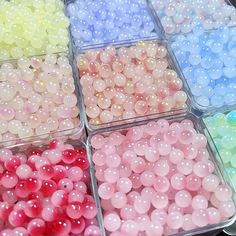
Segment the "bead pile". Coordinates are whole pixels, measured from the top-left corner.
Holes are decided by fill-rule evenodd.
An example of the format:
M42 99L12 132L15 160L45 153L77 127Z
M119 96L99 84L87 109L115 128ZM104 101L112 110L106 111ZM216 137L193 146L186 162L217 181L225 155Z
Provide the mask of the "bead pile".
M210 159L207 147L207 141L204 135L197 132L194 127L192 121L187 119L170 123L166 120L161 119L142 126L137 126L124 131L116 131L105 134L101 133L94 135L91 139L91 144L94 149L92 159L95 165L95 173L98 183L98 193L101 199L101 205L103 212L104 226L110 236L133 235L144 235L151 236L168 235L212 224L217 224L235 215L235 208L232 198L232 189L221 181L215 171L215 165Z
M232 111L227 114L220 113L216 113L215 115L205 118L205 120L206 126L214 141L221 157L225 168L228 173L235 188L236 190L236 111Z
M117 0L113 1L107 0L76 0L68 5L67 9L70 20L70 27L74 42L77 48L90 45L115 42L124 40L139 39L156 36L156 33L154 28L154 24L148 12L146 3L142 0L129 0L123 1Z
M1 184L0 193L0 235L28 235L33 236L37 235L52 236L63 236L70 235L99 236L100 234L96 219L97 209L90 192L89 181L90 183L89 164L86 155L86 149L82 147L75 147L58 139L54 139L50 143L48 148L42 147L31 148L26 154L19 151L13 152L9 149L0 149L0 180Z
M180 33L185 34L197 30L199 26L196 25L196 22L201 22L202 26L205 30L217 29L221 26L236 26L236 11L234 6L230 5L224 0L210 0L190 1L168 0L151 0L153 6L157 13L159 17L165 32L168 34L175 34Z
M48 1L40 0L35 1L33 0L9 0L11 1L2 0L0 3L0 13L1 17L0 22L0 60L6 60L10 58L19 58L23 56L28 56L39 55L47 53L64 52L68 50L68 45L69 41L67 29L70 23L64 13L64 6L62 0L46 0Z
M163 46L155 42L147 41L142 42L138 42L135 46L123 47L117 49L111 46L101 50L87 50L84 54L80 54L77 58L77 65L80 71L80 83L82 87L82 91L84 98L84 102L87 116L91 125L98 125L121 120L135 119L137 117L186 108L187 95L182 89L182 81L174 70L169 65L168 60L167 49Z
M206 33L201 29L195 32L185 36L177 36L172 45L173 50L176 57L193 95L193 99L199 109L204 110L211 107L219 107L236 103L236 36L236 28L220 27L218 30Z
M77 104L77 98L75 94L75 89L74 80L72 74L72 70L67 57L52 54L42 57L22 58L18 60L16 64L6 62L1 65L0 70L0 141L6 141L29 137L36 135L44 135L53 132L65 130L71 130L78 126L80 122L78 117L79 111Z

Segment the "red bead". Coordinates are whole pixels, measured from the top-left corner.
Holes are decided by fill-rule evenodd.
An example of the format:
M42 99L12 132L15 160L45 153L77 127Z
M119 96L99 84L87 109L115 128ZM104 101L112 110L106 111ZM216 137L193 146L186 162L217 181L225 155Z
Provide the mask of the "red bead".
M38 171L40 178L44 179L46 180L51 179L52 175L53 177L54 172L54 168L50 165L45 165L41 167L40 167Z
M88 171L84 171L83 174L83 178L80 180L82 181L86 184L88 185L90 181L90 173Z
M28 153L28 155L29 157L33 155L41 156L43 151L41 149L33 148L35 149L31 149Z
M85 228L85 221L82 217L78 219L71 220L71 232L74 234L78 234L83 232Z
M77 154L82 156L86 156L86 149L84 148L76 148L75 150Z
M33 178L28 178L26 181L26 188L29 190L27 191L34 192L38 191L40 187L40 183L39 179Z
M20 159L14 156L12 157L4 163L5 168L9 171L15 171L20 164L21 164Z
M57 186L57 184L52 180L45 180L45 182L44 180L40 189L40 191L43 195L47 197L52 195L55 190L56 192Z
M44 235L45 229L46 231L46 226L44 221L41 219L37 218L32 220L28 223L27 229L30 235L31 236L39 236Z
M41 200L31 200L27 201L27 202L24 210L26 215L31 218L35 218L35 217L39 216L42 210L42 205L40 201Z
M33 193L29 194L28 199L31 200L35 200L33 199L39 200L43 199L43 194L40 192L35 192L37 193Z
M75 165L79 167L83 170L87 170L89 166L89 163L86 157L80 156L75 160L74 165Z
M53 139L49 144L49 148L52 149L56 149L57 147L57 143L58 143L57 139Z
M26 185L26 180L21 180L23 181L19 181L15 187L15 192L18 197L22 198L26 198L29 194L29 192Z
M72 163L76 160L77 154L77 152L75 150L71 149L67 149L63 151L62 154L63 155L62 158L63 162L67 164L71 164Z
M45 235L46 236L65 236L69 234L71 230L71 224L69 220L67 219L61 219L49 224L48 225Z
M65 178L66 176L66 168L64 166L60 165L56 165L54 168L54 174L52 178L53 179L58 182L59 180Z

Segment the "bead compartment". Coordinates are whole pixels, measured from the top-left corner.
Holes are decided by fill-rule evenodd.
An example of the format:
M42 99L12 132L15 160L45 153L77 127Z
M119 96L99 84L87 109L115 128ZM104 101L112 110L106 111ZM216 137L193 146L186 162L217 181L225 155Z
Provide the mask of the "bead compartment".
M78 133L80 133L84 125L83 119L80 119L80 97L77 85L74 80L74 71L71 60L71 56L66 53L58 53L54 54L51 54L18 59L14 59L0 62L0 81L1 79L0 85L3 90L6 90L6 98L0 98L0 105L4 114L4 107L9 108L13 113L13 117L1 117L1 134L3 134L3 139L1 139L0 145L7 146L18 143L36 140L40 137L42 139L46 139L49 137L76 135L78 138ZM27 117L27 119L32 116L32 125L35 123L32 127L28 124L30 120L24 120L20 121L21 127L29 127L31 132L25 135L19 136L17 132L12 133L8 132L8 123L16 119L15 117L16 113L22 114L21 118ZM55 120L57 116L57 109L65 102L68 106L67 113L70 114L73 127L67 126L59 128L59 121L67 120L67 118L59 118ZM36 128L40 125L47 125L45 124L50 121L54 121L51 126L48 124L48 128L41 133L36 133ZM8 90L12 87L14 92L11 96ZM18 85L19 88L16 87L17 83L22 83ZM48 117L45 121L45 113ZM39 120L41 124L39 124L35 121ZM70 92L66 93L66 88ZM56 111L53 113L52 107ZM69 97L73 100L71 103ZM44 118L40 120L39 116ZM50 84L47 80L51 80ZM24 88L28 88L27 92ZM41 112L38 116L38 112Z
M149 22L153 25L153 29L149 34L139 35L132 35L124 34L124 37L118 38L118 35L114 37L115 33L110 32L111 30L115 28L117 31L121 29L122 24L116 26L113 18L106 20L115 25L112 27L107 29L107 33L109 32L111 39L107 38L106 34L104 32L104 39L99 39L100 35L93 35L95 31L98 33L103 31L103 28L101 30L100 28L105 26L105 22L106 18L104 19L97 19L96 22L100 21L100 26L99 30L94 29L94 24L90 23L91 19L95 18L101 15L100 13L95 14L92 10L87 8L86 4L81 3L81 5L77 10L83 10L88 11L86 15L85 19L81 18L81 24L86 22L88 24L86 29L85 25L84 31L88 30L93 37L85 37L88 39L83 39L83 30L79 31L80 33L76 31L80 30L78 26L73 28L72 30L73 26L70 21L70 27L69 27L73 45L77 50L82 49L93 47L93 46L103 44L113 43L125 41L139 40L143 40L151 38L157 38L164 39L164 33L160 25L156 24L156 20L154 14L152 10L149 6L146 1L142 1L138 0L138 8L143 8L143 11L146 18L149 18ZM71 22L69 10L68 7L73 4L76 4L77 0L65 0L65 5L66 14ZM118 17L123 18L127 12L124 12L123 6L120 3L114 3L113 8L118 4L119 4L119 7L123 9ZM126 25L128 32L132 27L127 23L123 22L123 25ZM99 1L95 0L90 2L90 4L99 5ZM133 34L137 34L140 30L134 30ZM131 4L136 4L136 1L131 0ZM116 15L114 8L111 14ZM89 21L87 22L88 17L90 17ZM107 10L105 13L111 11ZM128 13L131 13L130 9ZM119 20L115 21L119 23ZM133 21L131 19L130 23ZM144 23L141 21L142 25ZM76 38L76 34L78 37Z
M177 35L171 38L170 43L173 59L181 76L191 98L191 104L193 108L201 112L210 112L225 106L229 107L235 104L236 100L234 88L234 82L235 74L234 76L235 67L230 60L230 51L226 50L227 46L232 44L230 38L232 38L235 31L235 27L221 27L218 29L204 32L202 31L199 36L192 33L183 35ZM214 41L214 36L223 35L222 38L227 34L227 38L223 38L225 41L221 43L223 48L221 52L216 50L220 50L220 43L215 39ZM187 45L197 45L193 52L189 53ZM180 49L180 41L186 42L186 50ZM222 54L226 54L229 61L225 60ZM212 48L208 44L213 41ZM216 43L219 47L213 47ZM205 56L201 56L203 52ZM200 50L200 53L195 50ZM201 44L199 40L204 43Z
M42 177L40 190L36 192L32 190L27 189L28 193L23 197L18 197L19 203L14 201L14 197L12 194L12 197L8 194L10 198L9 200L14 202L10 203L16 209L24 209L22 201L27 201L26 197L29 195L31 200L35 201L34 199L46 200L45 204L37 202L30 208L26 210L27 220L31 218L41 218L41 213L46 220L45 225L47 224L46 230L48 235L65 235L59 231L64 230L49 218L58 215L63 219L62 211L57 214L52 215L50 209L46 208L44 213L43 210L50 200L51 204L54 204L58 211L60 207L66 213L65 203L81 202L86 204L86 201L93 203L97 207L96 202L93 197L92 187L88 178L91 178L88 159L86 158L86 145L84 142L84 136L79 139L73 140L68 139L68 137L52 139L53 140L36 140L36 141L13 146L0 149L1 153L10 154L8 153L18 154L17 157L19 157L22 163L26 162L30 171L35 171L34 165L35 158L36 157L43 160L44 155L44 161L38 161L37 168L45 164L45 158L54 162L50 165L53 166L54 172L53 177L48 178L51 174L51 171L47 168L44 169L40 168L38 174ZM77 225L73 222L75 233L70 235L77 235L82 227L84 227L83 231L90 225L97 224L97 218L91 218L88 214L85 218L85 223L82 218L81 224ZM67 181L62 178L71 178L74 186L73 189L82 191L90 196L75 195L75 191L64 198L59 198L59 192L65 192L71 190L71 181ZM2 171L6 170L6 168L15 169L17 163L10 158L5 167L1 165L1 179L2 177ZM7 188L5 189L2 185L0 200L1 198L1 210L0 214L2 214L4 209L2 203L4 202L2 198L6 198L7 195L3 196L3 192L11 189ZM25 181L20 178L26 177L28 168L25 171L17 169L16 175L19 175L20 181ZM71 152L71 148L77 150L79 154L74 161L73 156ZM60 161L58 158L58 152L62 152L62 150L67 151L61 155L65 157ZM69 215L77 218L73 209L68 209ZM4 228L7 232L8 225L3 224L0 225L0 233ZM40 206L42 204L44 207L40 213L35 208L36 205ZM69 171L63 166L62 161L66 167L77 167L73 171ZM32 225L27 227L31 230L35 230L41 233L39 228L37 229ZM83 178L79 181L75 179L81 178L81 171L78 172L78 166L79 166L83 173ZM61 189L57 192L49 192L56 189L53 185L53 182L58 184L56 190ZM16 196L24 194L19 188ZM64 229L66 231L69 223L63 222L67 225ZM50 234L47 227L52 229L51 234ZM83 157L87 159L86 164L83 160ZM95 227L92 226L91 230L95 231ZM34 188L33 181L30 187ZM40 179L38 179L38 184L40 187ZM28 225L22 224L23 228ZM13 161L10 166L8 162ZM32 178L37 175L30 175ZM51 154L55 155L53 159ZM83 235L89 235L88 232ZM64 172L68 171L68 175ZM12 150L7 152L6 150ZM90 200L92 197L93 201Z
M200 3L198 2L194 7L194 2L190 3L182 4L182 10L178 10L180 14L176 14L176 7L179 2L175 0L170 0L159 2L156 0L147 0L150 6L154 10L155 18L158 19L158 24L160 24L167 38L173 37L173 35L190 33L193 29L194 19L196 23L197 22L206 23L202 26L207 30L211 30L219 28L219 27L223 23L219 21L223 19L217 15L213 17L213 13L220 9L220 14L224 5L225 8L225 15L228 21L224 20L228 26L236 26L236 11L230 0L218 1L218 5L214 9L214 6L206 10L206 4L214 4L214 2L210 0L205 0ZM226 15L226 12L229 12L229 8L231 8L232 17L230 17L228 13ZM187 22L189 21L189 23L184 24L184 17ZM193 13L190 15L188 15L190 10ZM204 17L206 17L206 22L204 22ZM196 7L198 7L198 12L196 11ZM158 7L161 7L160 12ZM166 23L166 28L164 27ZM185 28L183 27L185 24Z
M155 118L159 113L168 114L178 114L183 113L189 108L189 98L184 83L182 83L181 78L178 73L175 63L173 62L170 49L166 41L153 40L139 41L134 40L132 43L126 42L103 46L95 46L90 49L81 50L75 57L75 63L78 69L78 85L80 89L80 94L82 94L82 105L85 122L86 127L91 131L112 126L116 126L128 123L144 120L148 117L148 119ZM84 74L90 74L92 78L101 77L104 82L106 79L99 75L99 71L90 72L86 69L83 73L84 67L84 62L86 55L97 58L97 53L104 53L105 56L109 50L115 55L111 57L112 63L120 60L119 52L124 51L124 60L128 55L129 51L134 50L139 47L141 52L151 45L161 50L165 51L164 57L160 56L160 60L157 55L153 62L161 68L159 70L163 70L163 74L152 75L153 70L144 69L145 73L150 76L150 81L153 81L153 86L154 92L140 92L141 99L137 99L137 101L146 101L143 97L154 94L157 100L157 104L165 104L165 99L169 98L174 100L174 94L180 93L182 98L186 96L185 105L178 107L176 102L176 108L173 101L171 107L166 110L158 111L158 106L147 106L148 109L156 109L156 111L146 111L143 115L136 113L131 117L122 118L124 110L122 112L118 117L114 116L109 122L90 123L90 119L86 113L86 108L89 107L90 101L86 107L85 99L88 99L88 95L91 91L85 83L84 88L87 88L83 95L83 86L81 80ZM140 83L137 81L132 81L136 75L131 73L131 75L127 77L125 73L126 83L133 84L133 92L129 92L123 91L123 96L133 98L139 94L135 89L134 85ZM119 92L122 87L116 86L112 75L107 80L111 80L112 85L106 85L107 88L111 88ZM145 67L145 61L141 59L131 59L138 62L131 62L130 65L134 67L140 65L141 67ZM106 65L106 63L101 62L99 58L91 62L91 67L93 63L96 69L96 64L100 66L100 63ZM116 72L110 65L111 75L115 73L120 74L124 77L124 69L122 69L120 73ZM167 78L165 83L162 81L165 77L165 73L173 74L173 78L170 76L169 83ZM111 110L111 104L105 109L98 108L102 111ZM158 94L158 89L162 90L160 97ZM161 69L163 63L168 63ZM90 104L94 104L99 105L96 101ZM168 94L165 94L165 87L166 87ZM152 61L154 57L149 56ZM103 93L101 93L95 91L98 95ZM174 80L178 84L174 85ZM114 98L109 98L110 102ZM173 87L173 90L167 87ZM144 56L148 53L145 51ZM172 79L173 81L173 86L171 84ZM117 102L118 106L121 102ZM163 86L159 83L164 83ZM100 117L97 117L94 121ZM121 63L125 66L126 64ZM157 72L158 68L156 68Z
M145 121L137 123L136 125L129 125L118 127L109 128L102 131L98 131L91 134L87 140L88 146L88 155L90 163L91 163L93 179L92 179L94 187L97 190L94 192L98 193L99 190L98 185L98 181L96 177L96 168L93 162L93 154L95 151L91 144L91 139L96 135L103 137L107 137L113 132L120 132L124 134L131 128L136 128L137 133L138 135L138 126L145 125L149 122ZM236 216L235 214L229 219L221 222L217 224L209 225L202 227L198 227L195 229L188 231L181 232L177 233L173 232L172 231L173 235L184 235L189 234L193 235L216 230L222 228L226 227L234 222ZM162 117L160 115L160 119L162 118L166 119L169 123L176 122L180 122L184 120L188 119L193 122L195 130L199 133L204 134L202 121L192 114L189 113L185 115L174 116ZM214 163L215 167L215 173L220 179L221 183L228 183L228 177L225 173L222 167L221 159L215 159L214 157L215 153L211 145L208 144L212 141L207 140L209 141L206 147L210 155L209 159ZM106 233L104 226L103 218L104 216L102 211L101 200L99 196L97 196L100 205L101 211L99 211L100 216L103 228ZM158 121L158 119L154 119L150 121ZM139 188L138 190L133 190L139 192ZM105 233L104 233L104 235L110 235ZM102 180L100 183L104 183ZM103 205L104 209L106 205ZM107 202L107 207L109 205ZM105 150L109 151L108 149Z

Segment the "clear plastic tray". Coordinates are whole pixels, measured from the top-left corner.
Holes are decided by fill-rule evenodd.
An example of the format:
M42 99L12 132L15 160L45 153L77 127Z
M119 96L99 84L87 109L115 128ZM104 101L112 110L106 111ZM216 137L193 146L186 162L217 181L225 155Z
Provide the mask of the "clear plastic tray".
M187 96L187 98L186 107L181 109L176 109L174 108L170 111L161 113L157 113L147 114L143 116L137 116L133 118L129 119L124 119L113 121L110 123L105 123L97 125L92 125L89 123L89 119L85 111L85 107L82 90L82 86L80 83L80 76L79 69L77 69L77 73L76 77L78 78L77 82L78 82L79 89L81 96L82 112L85 123L86 126L89 131L93 131L101 129L108 128L106 127L118 126L129 123L137 122L139 121L152 119L157 117L161 114L166 115L180 114L184 113L189 109L191 109L190 97L188 95L188 89L185 84L178 72L178 69L176 65L176 62L173 61L173 57L172 52L167 42L168 41L163 40L153 39L149 39L144 41L144 42L148 42L150 41L166 47L167 51L167 54L168 68L173 70L177 72L178 78L180 78L183 82L183 86L181 90L185 92ZM124 47L128 48L140 42L139 40L133 40L132 42L128 41L124 41L121 43L117 43L111 44L111 46L113 46L117 49ZM88 49L81 49L79 52L75 53L75 56L74 67L78 68L77 67L76 59L78 55L85 53ZM94 46L90 49L98 50L102 50L108 46L110 46L110 43L106 45L102 45Z
M92 184L95 194L94 198L98 201L99 216L99 220L101 231L103 236L106 236L106 232L103 223L103 215L99 197L98 194L98 188L97 181L95 175L94 165L92 159L93 149L90 142L91 138L96 134L101 134L105 136L109 134L109 132L114 131L119 131L126 132L128 128L135 127L149 123L147 121L143 121L136 124L129 124L125 126L109 128L102 131L98 131L90 135L87 140L87 152L91 167ZM184 231L173 235L176 236L181 236L204 235L214 235L222 229L231 225L235 222L236 218L236 214L228 220L223 221L218 224L210 225L204 227L200 227L193 230L188 231ZM210 155L210 160L214 163L215 167L215 173L220 179L222 183L226 183L231 185L228 176L225 172L220 158L215 158L218 154L215 150L214 142L210 139L208 139L207 149ZM191 113L182 114L173 116L165 116L159 117L166 119L170 122L179 122L185 119L190 119L194 123L194 127L197 132L204 134L204 124L200 118ZM152 119L152 120L158 120L156 119Z
M61 52L63 53L58 53L52 54L57 56L63 56L67 57L72 68L72 72L71 77L73 77L74 81L75 89L74 94L76 95L77 99L77 103L76 107L78 107L79 113L80 114L76 117L77 121L74 123L75 127L71 129L63 129L59 130L59 129L49 132L51 133L39 134L41 135L34 134L30 136L20 138L18 135L13 139L9 139L1 141L0 144L0 149L2 146L6 146L18 144L26 142L32 142L39 139L45 140L49 138L59 137L64 136L68 136L72 138L78 138L80 135L77 134L82 133L82 131L84 127L84 122L81 113L80 96L79 91L75 77L74 69L72 65L73 63L73 55L71 50L68 55L68 53ZM11 59L13 60L3 61L0 62L0 66L5 63L9 63L13 65L15 67L17 63L17 59ZM45 58L45 53L44 55L29 57L30 58ZM0 106L3 102L0 98ZM8 83L7 79L4 83L9 84ZM3 83L1 80L0 83ZM1 118L0 121L1 123Z
M222 161L222 157L220 154L216 144L214 141L214 139L211 134L205 121L204 120L205 118L213 116L217 113L229 114L227 113L231 112L229 111L236 110L236 106L231 106L227 107L226 107L219 109L217 109L211 112L207 113L203 115L204 131L205 135L209 138L207 139L212 141L211 146L212 144L214 152ZM234 224L224 229L224 232L229 235L236 235L236 221ZM229 181L232 187L233 185L235 190L236 189L236 185L232 183L230 176L226 175L228 176L228 183ZM222 163L222 169L225 170L225 164ZM236 194L234 194L234 199L236 202Z
M161 18L163 15L164 14L163 11L159 12L155 9L154 4L154 2L158 2L158 0L145 0L149 3L148 4L154 15L155 21L158 26L161 27L162 32L163 31L166 38L170 38L175 35L180 35L185 33L179 32L180 33L174 32L170 34L171 33L166 33L163 26L161 22ZM226 4L234 7L234 5L232 4L230 0L223 0L220 2L225 2ZM189 34L191 32L190 30Z
M133 37L127 40L127 41L138 40L144 40L150 38L154 38L163 39L165 38L165 34L161 25L159 24L157 24L157 20L155 16L155 14L152 8L149 7L149 5L146 0L144 0L146 7L147 12L154 24L154 30L152 31L152 35L149 37L140 37L142 36ZM69 28L73 46L77 51L78 51L82 49L89 49L92 47L100 45L105 45L111 43L120 43L124 41L124 40L115 39L113 40L107 41L103 43L95 44L97 43L85 43L80 45L82 46L76 47L75 44L74 37L72 36L71 29L71 24ZM67 10L68 5L75 2L77 0L64 0L65 6L65 13L66 15L69 19L70 20L69 14Z

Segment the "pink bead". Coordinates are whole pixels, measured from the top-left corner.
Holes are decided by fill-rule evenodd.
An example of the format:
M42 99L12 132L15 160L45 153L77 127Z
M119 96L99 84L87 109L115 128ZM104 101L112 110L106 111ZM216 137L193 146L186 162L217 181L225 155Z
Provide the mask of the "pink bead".
M121 159L119 155L114 153L115 154L111 154L107 156L106 155L106 159L105 161L107 166L111 168L115 168L119 166L121 163Z
M215 191L219 184L219 179L216 175L212 174L210 175L209 175L203 178L202 183L203 188L207 191L211 192Z
M83 205L83 215L85 219L93 219L95 218L97 214L97 210L96 205L94 202L86 201L88 202L84 202Z
M18 179L16 175L10 172L5 172L5 175L4 173L1 179L1 183L3 186L3 187L7 188L11 188L15 187L18 181Z
M188 175L192 173L193 169L193 164L194 164L192 160L186 160L186 159L181 161L177 164L177 168L179 172L185 175Z
M25 214L29 217L32 218L38 217L40 215L42 208L42 203L38 200L34 199L36 200L32 200L28 201L27 202L24 209Z
M108 183L103 183L99 186L98 191L98 193L101 198L104 199L110 199L112 196L114 192L114 188L112 184Z
M26 220L26 216L23 210L13 210L10 214L8 219L10 224L15 227L17 226L21 226Z
M178 174L174 174L171 178L171 185L174 189L179 190L181 190L185 188L186 184L186 179L184 175L182 174L176 173Z
M208 165L204 162L199 162L195 163L195 164L193 168L193 173L197 176L201 177L202 178L207 176L211 173L210 172Z
M68 197L66 191L62 190L58 190L54 192L51 197L51 201L54 206L59 207L66 205L68 202Z
M102 166L105 164L105 159L106 161L105 157L106 159L105 153L99 150L94 153L92 158L95 165Z
M104 137L101 135L97 135L99 134L95 135L91 138L91 144L93 148L98 149L99 149L104 145L105 141Z
M146 187L144 188L143 188L141 192L141 196L146 199L151 200L154 195L156 191L155 192L154 188L150 187Z
M150 147L148 147L146 151L145 156L146 160L150 162L154 162L158 160L159 158L159 153L158 153L156 148Z
M157 146L157 149L160 155L165 156L166 156L170 153L171 149L171 145L162 141L160 141Z
M170 186L170 184L168 178L164 177L157 177L155 180L154 184L153 185L154 189L158 192L163 192L161 193L167 192Z
M169 159L171 163L176 164L177 164L184 159L184 154L181 150L174 148L173 148L170 153L169 155Z
M137 235L138 231L138 226L136 222L132 220L126 220L128 221L124 221L124 222L121 226L121 232L125 234L132 235L130 236L134 235Z
M192 220L195 225L199 227L202 227L207 225L208 223L209 225L209 218L208 211L204 209L197 209L199 210L194 210L192 214Z
M152 211L151 216L151 221L154 222L160 222L162 226L163 225L166 223L167 218L167 214L165 210L158 210L156 209Z
M167 217L167 223L168 227L170 227L172 229L178 229L182 227L183 225L183 215L181 213L177 212L170 212Z
M156 193L153 197L151 201L152 205L157 209L165 209L163 208L167 207L168 203L168 198L166 194L164 193Z
M113 232L117 231L120 227L121 225L121 221L119 216L117 215L119 214L111 213L109 214L107 214L104 218L104 225L105 229L109 231L109 232Z
M204 196L200 195L197 195L193 197L192 202L192 207L194 210L201 209L207 209L208 205L208 201Z
M90 235L95 236L100 236L101 235L100 230L98 227L98 226L93 225L88 227L87 227L85 231L84 232L84 236L92 236Z
M78 202L82 203L84 200L84 193L82 191L78 190L72 190L68 195L68 201L69 203Z
M220 215L224 218L228 218L233 216L235 213L235 205L233 201L232 200L228 200L230 201L221 202L219 206Z
M7 190L3 192L2 195L2 200L9 203L9 204L13 204L17 202L18 198L14 191L15 190Z
M117 181L117 187L118 191L125 193L128 193L132 188L132 183L130 179L125 177L121 178Z
M138 225L139 232L148 229L148 228L150 224L150 219L148 215L141 215L139 216L135 219Z
M58 188L67 192L70 192L73 188L73 183L70 179L66 178L61 179L58 183Z
M215 192L215 197L220 201L226 201L231 200L232 196L232 191L230 187L226 185L220 185L215 189L214 194Z
M32 220L28 223L27 229L28 231L31 235L37 235L44 234L46 227L45 223L42 219L36 218Z
M169 172L170 168L168 162L164 160L160 160L155 163L154 171L156 175L161 176L166 176Z
M21 164L23 165L18 166L16 170L16 172L17 176L21 179L25 179L29 178L32 172L32 170L30 166L26 164Z
M196 191L200 189L201 185L201 179L197 176L193 174L192 174L186 177L186 188L191 191Z
M123 220L135 219L136 215L136 212L133 206L128 204L122 208L120 212L120 215Z
M120 192L116 192L111 199L111 202L114 207L118 209L119 209L123 207L127 204L127 197L125 193Z
M220 222L221 218L219 210L217 210L217 209L213 207L209 207L207 210L209 218L209 224L218 224Z
M59 214L59 208L57 208L52 205L48 204L49 205L46 205L43 209L41 213L41 215L43 219L43 220L51 222L56 220Z
M139 198L135 199L134 204L134 209L135 209L137 213L142 214L146 214L149 210L151 205L150 200L146 199L142 197L137 197Z
M177 205L183 208L187 207L191 204L192 198L191 194L187 191L186 190L182 190L178 192L177 192L175 196L175 201Z
M145 171L141 174L140 179L140 180L143 186L148 187L152 186L154 184L155 180L155 174L151 171Z
M104 172L104 180L109 183L116 183L118 181L119 177L119 171L117 169L113 168L107 168Z
M135 191L132 191L128 193L127 196L128 203L133 205L134 201L141 196L140 195L139 193Z
M67 174L69 179L73 181L74 182L80 181L81 180L83 176L83 172L81 168L79 167L73 166L75 167L71 167L68 171Z
M185 214L183 217L183 227L182 225L183 230L188 231L193 229L197 227L196 226L192 221L192 215L190 214Z

